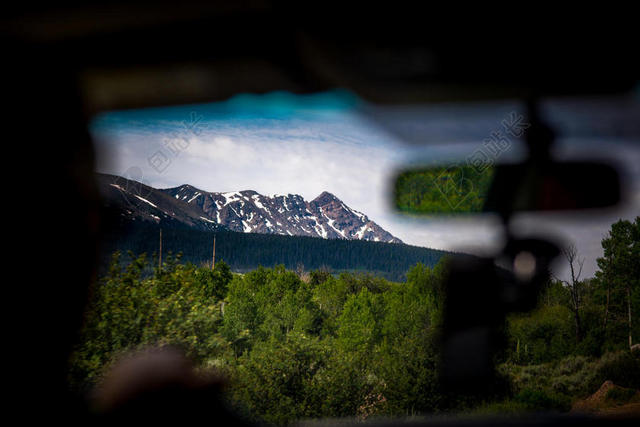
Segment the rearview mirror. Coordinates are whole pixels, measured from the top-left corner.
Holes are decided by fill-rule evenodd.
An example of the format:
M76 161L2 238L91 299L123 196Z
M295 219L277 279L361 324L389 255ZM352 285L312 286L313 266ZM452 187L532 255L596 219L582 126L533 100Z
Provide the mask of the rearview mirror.
M575 210L609 207L619 203L621 194L619 175L615 168L605 164L593 162L547 162L542 165L537 163L508 164L478 167L467 164L454 164L439 166L418 168L402 171L396 176L395 185L394 205L399 211L410 214L452 214L486 212L507 213L515 211L542 211Z

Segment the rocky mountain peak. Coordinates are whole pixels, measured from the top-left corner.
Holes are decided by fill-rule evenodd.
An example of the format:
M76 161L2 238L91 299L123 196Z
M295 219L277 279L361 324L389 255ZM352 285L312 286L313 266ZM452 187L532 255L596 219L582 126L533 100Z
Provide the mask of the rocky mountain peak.
M327 191L323 191L320 195L315 198L312 202L314 202L321 206L322 206L334 201L339 201L339 199L333 194Z
M187 184L172 188L157 189L110 175L99 175L99 181L104 193L112 204L120 205L123 216L136 220L163 222L169 221L186 224L191 227L210 230L221 227L240 232L290 235L355 240L367 240L391 243L402 243L401 241L372 221L364 214L350 208L334 195L326 190L310 202L296 194L265 196L253 190L247 190L231 192L207 192ZM115 185L116 181L122 184L122 180L126 181L126 185Z

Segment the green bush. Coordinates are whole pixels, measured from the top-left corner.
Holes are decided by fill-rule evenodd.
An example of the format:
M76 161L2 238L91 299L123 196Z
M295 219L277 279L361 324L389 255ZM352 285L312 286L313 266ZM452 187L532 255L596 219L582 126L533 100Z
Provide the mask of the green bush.
M610 389L607 393L605 397L608 400L613 401L617 403L626 403L634 397L637 392L637 390L626 388L618 387Z
M515 396L514 400L522 405L526 409L530 411L566 411L570 409L571 404L570 399L562 395L555 393L550 393L543 390L527 388L523 390Z
M573 354L575 343L571 320L571 313L569 309L559 305L554 306L544 306L531 313L513 315L509 317L508 322L509 349L507 353L510 361L521 364L536 364L548 362Z
M640 359L634 356L628 351L623 351L619 352L605 354L596 367L596 374L591 384L592 388L597 388L605 381L610 380L616 385L627 388L640 389Z

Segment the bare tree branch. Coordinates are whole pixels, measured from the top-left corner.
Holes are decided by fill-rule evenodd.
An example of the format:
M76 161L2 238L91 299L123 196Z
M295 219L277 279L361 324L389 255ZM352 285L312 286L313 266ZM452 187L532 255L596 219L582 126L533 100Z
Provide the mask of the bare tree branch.
M576 339L580 341L582 333L581 329L580 312L581 305L580 284L581 286L580 278L582 273L584 262L584 258L579 258L577 248L573 243L567 246L562 248L561 252L569 265L570 273L570 280L560 280L554 274L554 278L567 286L570 292L572 307L571 307L574 314L575 327L576 331Z

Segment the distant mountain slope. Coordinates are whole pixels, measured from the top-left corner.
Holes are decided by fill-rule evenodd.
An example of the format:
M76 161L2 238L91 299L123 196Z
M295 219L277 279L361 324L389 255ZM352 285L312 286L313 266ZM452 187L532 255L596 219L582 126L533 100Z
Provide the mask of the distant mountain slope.
M223 260L229 264L233 271L240 272L252 270L261 265L267 267L283 264L288 269L296 269L301 266L307 271L322 268L334 273L345 271L370 272L394 281L405 281L407 271L419 262L429 266L434 266L446 252L438 250L407 245L359 240L335 239L324 239L301 236L285 236L273 234L247 233L220 230L216 232L204 231L179 224L175 227L163 228L163 259L167 259L168 252L183 254L183 261L189 261L197 265L211 263L212 249L214 233L216 237L216 260ZM117 250L126 253L129 249L135 254L145 253L149 256L157 254L159 246L159 225L149 221L127 221L116 223L103 240L101 269L106 272L109 255Z
M198 230L218 230L222 228L237 232L316 237L331 239L361 240L397 243L403 243L363 214L352 209L331 193L324 192L312 201L305 201L301 196L291 194L268 197L251 190L223 193L207 192L188 185L165 189L157 189L118 176L99 174L98 179L101 190L109 207L120 211L123 217L135 221L156 223L169 225L179 223Z
M165 227L178 226L184 226L195 229L211 231L221 229L220 225L204 217L202 212L197 207L176 199L168 194L138 182L126 179L115 175L97 174L98 187L105 206L110 213L119 215L122 222L133 221L139 223L161 224Z

